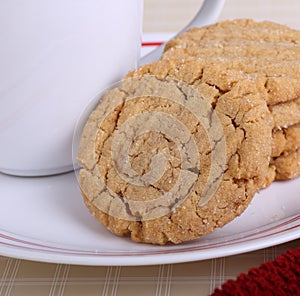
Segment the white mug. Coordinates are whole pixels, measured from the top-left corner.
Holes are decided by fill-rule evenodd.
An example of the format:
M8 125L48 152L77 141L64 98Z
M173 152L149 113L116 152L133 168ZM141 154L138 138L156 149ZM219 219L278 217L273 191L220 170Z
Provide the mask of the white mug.
M0 172L23 176L37 176L55 174L72 170L72 135L77 120L90 98L110 84L121 79L127 71L136 67L139 58L142 27L142 0L25 0L0 0L0 7ZM206 0L206 4L212 12L216 7L216 1ZM217 14L211 14L211 19L205 21L212 22L216 20Z

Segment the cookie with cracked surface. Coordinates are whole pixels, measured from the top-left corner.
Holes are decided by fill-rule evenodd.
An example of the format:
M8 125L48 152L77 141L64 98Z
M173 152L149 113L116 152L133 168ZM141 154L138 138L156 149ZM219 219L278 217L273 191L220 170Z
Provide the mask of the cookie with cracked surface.
M244 40L248 41L248 40L260 42L268 42L285 43L293 45L297 45L300 41L300 33L299 31L280 24L268 21L259 22L249 19L237 19L235 20L226 20L209 26L198 28L193 28L181 34L167 43L166 46L166 50L176 47L186 48L187 47L196 47L208 41L221 40L225 41L235 39L243 41Z
M300 31L294 30L282 25L277 24L270 22L255 22L251 20L237 20L222 22L209 26L201 28L194 28L180 35L166 44L162 59L185 59L191 57L211 59L217 58L222 59L243 60L240 64L240 70L245 72L262 75L266 81L266 86L269 90L267 101L270 105L294 99L299 97L299 75L300 65L299 61L300 53Z
M273 63L265 67L265 68L261 73L256 69L261 66L258 60L250 60L246 62L244 59L224 59L217 57L213 59L199 58L196 60L192 58L186 59L183 61L177 59L177 63L188 64L189 68L183 66L181 77L182 76L189 81L194 78L192 73L187 72L190 70L191 72L196 71L199 64L206 65L204 73L198 73L198 76L201 77L201 81L209 85L214 85L222 93L228 91L234 84L243 79L249 79L256 82L261 92L265 94L265 98L271 113L274 119L274 128L278 129L296 124L300 121L300 96L297 96L295 99L275 104L270 104L271 101L270 96L273 98L290 98L294 96L294 86L300 90L300 83L299 78L293 79L288 76L281 76L281 74L284 71L281 64L277 64ZM171 64L175 61L173 60L165 60ZM167 72L167 69L161 69L161 73ZM291 69L292 65L291 64L285 69Z
M252 40L244 40L232 38L228 39L228 35L226 39L222 39L202 40L199 45L187 44L186 47L177 46L171 47L166 44L165 50L162 56L166 59L169 58L186 58L190 56L196 57L198 55L209 57L219 56L235 58L240 58L240 57L261 59L262 58L267 61L294 61L300 58L300 46L297 44L293 44L285 42L268 42Z
M186 56L182 56L175 54L167 55L168 52L160 58L163 59L175 59L184 61L189 59L193 60L197 59L205 61L208 63L223 63L227 67L223 69L215 69L215 75L225 76L226 74L233 81L238 78L240 79L244 76L246 78L259 80L262 85L266 88L267 92L266 100L268 105L274 105L294 100L300 97L300 64L299 59L294 61L277 61L272 59L268 60L262 57L257 58L222 56L221 55L207 56L199 53L200 49L196 48L192 54L188 48L187 50L188 54Z
M264 98L265 94L257 87L255 81L241 79L231 86L229 90L222 92L212 83L208 84L200 78L208 66L200 62L182 64L177 61L158 61L130 73L120 86L107 92L90 116L84 129L79 149L78 160L82 166L79 175L79 181L86 205L97 220L112 232L120 236L130 236L133 241L162 245L171 242L176 244L198 238L231 221L245 210L254 195L260 188L267 172L271 150L271 136L273 123Z
M221 67L210 67L203 75L202 79L209 84L211 79L213 79L220 91L226 91L235 83L241 79L251 79L255 80L260 84L260 88L265 88L266 97L265 97L271 113L274 119L274 129L279 129L296 124L300 121L300 98L298 95L296 98L292 99L294 95L299 93L295 89L300 89L300 83L299 78L296 79L286 75L284 75L284 71L288 72L293 66L293 64L286 64L285 68L281 63L277 64L273 62L269 65L264 65L263 69L257 70L261 66L259 60L246 60L242 58L233 59L229 58L225 59L219 56L212 58L207 58L198 56L197 61L209 64L212 63L218 63ZM274 104L274 98L278 98L281 102L285 97L286 101ZM190 57L183 60L192 62L194 59ZM300 71L298 75L300 78Z

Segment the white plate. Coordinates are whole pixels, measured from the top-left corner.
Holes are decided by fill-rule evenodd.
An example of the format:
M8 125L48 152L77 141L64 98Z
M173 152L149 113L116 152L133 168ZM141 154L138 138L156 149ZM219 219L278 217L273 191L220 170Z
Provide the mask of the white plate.
M300 202L299 198L300 178L289 182L275 183L269 188L256 195L249 207L242 215L229 224L211 234L194 241L180 245L156 246L134 243L126 238L120 238L113 235L96 222L84 205L76 178L74 173L50 177L34 178L20 178L0 174L0 255L39 261L88 265L140 265L174 263L201 260L236 254L254 250L286 242L300 237ZM151 40L166 40L169 35L146 36L142 54L145 54L153 48Z
M156 246L133 243L129 239L116 237L99 225L89 213L82 200L74 172L63 175L39 178L19 178L0 174L0 254L13 257L40 261L92 265L138 265L172 263L207 259L241 253L286 242L300 237L300 202L299 198L300 178L287 182L275 183L269 188L257 194L248 209L238 218L229 224L211 234L194 241L180 245Z

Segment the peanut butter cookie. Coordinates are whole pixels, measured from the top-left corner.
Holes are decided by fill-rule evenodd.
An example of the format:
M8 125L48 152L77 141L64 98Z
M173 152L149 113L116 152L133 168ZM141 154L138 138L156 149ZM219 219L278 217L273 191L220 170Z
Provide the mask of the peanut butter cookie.
M268 90L267 103L271 105L295 99L300 96L299 77L300 65L299 61L300 55L300 32L281 25L270 22L255 22L251 20L236 20L232 21L226 21L202 28L194 28L178 36L166 44L165 51L162 59L186 59L190 57L208 59L228 59L233 61L232 67L233 71L241 71L245 74L258 76L265 81L265 86Z
M221 63L206 63L199 61L160 60L142 67L128 75L121 85L107 92L89 118L83 132L79 149L78 160L82 167L79 176L79 182L86 205L97 220L113 233L122 236L130 236L133 241L163 245L169 242L176 244L195 239L209 233L231 221L245 210L255 194L262 186L268 171L271 148L273 121L266 103L267 93L253 77L239 77L232 81L227 77L218 77L210 74L225 66Z

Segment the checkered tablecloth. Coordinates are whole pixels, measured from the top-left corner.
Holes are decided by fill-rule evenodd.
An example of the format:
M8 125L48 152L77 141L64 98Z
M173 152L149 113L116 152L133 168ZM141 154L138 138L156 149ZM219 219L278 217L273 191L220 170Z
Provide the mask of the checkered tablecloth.
M58 264L42 263L10 258L0 256L0 295L26 296L61 295L67 296L92 295L119 295L123 296L140 295L148 296L163 295L181 296L183 295L196 296L208 295L213 292L216 287L220 287L222 283L229 279L233 279L243 272L247 272L249 268L258 266L262 263L273 260L288 249L294 249L300 246L300 239L291 242L260 250L233 256L187 263L149 266L98 266L82 266Z

